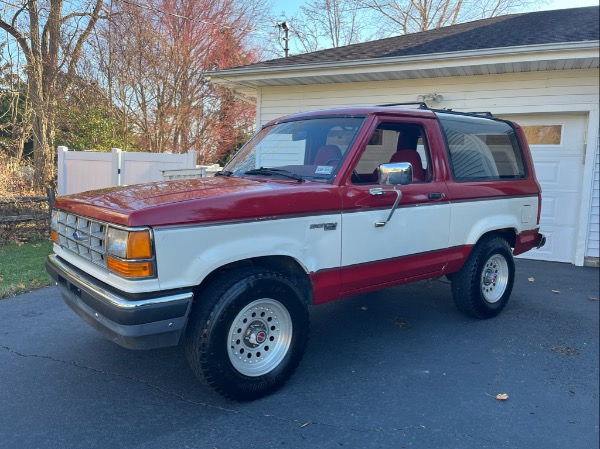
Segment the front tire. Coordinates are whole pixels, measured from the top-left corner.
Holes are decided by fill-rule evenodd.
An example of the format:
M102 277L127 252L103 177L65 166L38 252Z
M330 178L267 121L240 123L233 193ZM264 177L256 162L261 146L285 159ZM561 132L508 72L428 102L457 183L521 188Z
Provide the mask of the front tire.
M507 304L513 288L515 269L514 261L511 249L506 240L498 236L490 236L482 238L474 248L461 270L452 276L452 294L457 307L463 312L468 315L483 319L491 318L499 314Z
M241 401L249 401L271 394L282 386L295 371L303 355L307 341L309 326L308 310L297 287L280 273L258 267L237 270L229 273L213 282L199 297L191 315L186 337L186 355L191 369L200 380L221 395L230 399Z

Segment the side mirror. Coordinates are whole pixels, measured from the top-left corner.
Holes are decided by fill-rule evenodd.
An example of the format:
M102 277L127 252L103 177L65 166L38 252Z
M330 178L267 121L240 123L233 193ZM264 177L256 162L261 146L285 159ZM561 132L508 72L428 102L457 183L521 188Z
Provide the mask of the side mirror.
M413 183L413 171L411 163L401 162L403 163L396 163L380 164L378 172L378 182L382 185L392 185L397 195L397 197L386 220L382 222L376 222L374 227L384 227L391 219L402 197L402 192L396 189L396 185L407 185ZM382 191L384 189L377 189Z
M411 164L406 162L401 162L399 163L394 163L380 164L378 172L378 182L382 185L407 185L413 183L413 169Z

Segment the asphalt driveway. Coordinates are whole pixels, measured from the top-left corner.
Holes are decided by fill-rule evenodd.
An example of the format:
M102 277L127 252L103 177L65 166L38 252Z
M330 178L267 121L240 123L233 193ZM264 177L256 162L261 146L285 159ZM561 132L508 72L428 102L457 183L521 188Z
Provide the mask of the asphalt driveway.
M197 385L180 348L137 352L123 349L100 336L71 312L53 287L0 301L0 448L355 448L597 448L599 439L599 269L544 262L517 260L517 279L511 300L500 317L482 322L460 315L451 299L449 285L440 281L425 282L355 297L311 309L311 338L303 362L292 380L276 394L249 404L229 403ZM500 392L509 395L505 402L495 399Z

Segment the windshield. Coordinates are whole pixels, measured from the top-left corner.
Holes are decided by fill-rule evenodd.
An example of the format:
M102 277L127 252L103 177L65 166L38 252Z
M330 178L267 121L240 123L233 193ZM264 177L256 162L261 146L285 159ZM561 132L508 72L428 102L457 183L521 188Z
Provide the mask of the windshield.
M264 128L247 143L224 168L223 173L250 176L268 176L289 178L301 180L305 179L328 182L332 180L351 146L364 120L362 117L335 117L331 118L315 118L281 123Z

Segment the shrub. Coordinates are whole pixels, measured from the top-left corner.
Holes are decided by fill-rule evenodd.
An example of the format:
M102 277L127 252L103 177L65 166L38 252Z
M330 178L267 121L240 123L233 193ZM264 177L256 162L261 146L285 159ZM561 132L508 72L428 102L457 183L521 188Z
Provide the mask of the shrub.
M47 201L37 202L27 201L27 197L46 195L46 192L35 192L33 178L33 169L30 164L9 157L0 152L0 245L8 241L27 242L49 238L49 205Z

